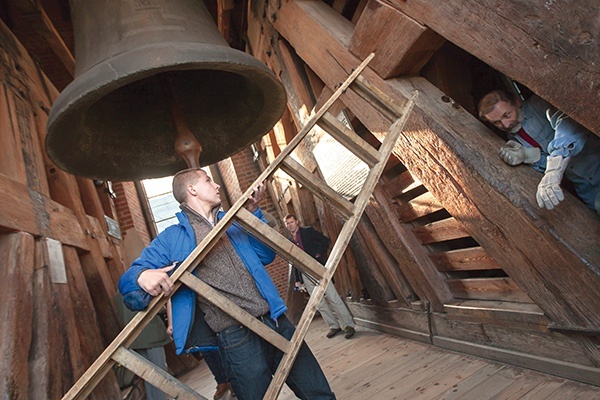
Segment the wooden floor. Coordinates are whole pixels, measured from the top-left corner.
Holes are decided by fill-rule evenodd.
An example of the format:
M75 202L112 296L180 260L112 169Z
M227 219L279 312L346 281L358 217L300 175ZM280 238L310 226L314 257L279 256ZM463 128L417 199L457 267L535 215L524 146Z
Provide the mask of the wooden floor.
M437 347L371 330L359 326L355 337L347 341L341 334L329 340L325 336L328 328L321 318L317 317L313 322L306 338L307 342L319 361L338 400L377 400L400 399L421 400L444 399L477 400L492 399L569 400L573 399L600 400L600 387L580 383L459 353L448 351ZM179 379L205 397L212 399L216 385L206 365L203 361L199 367ZM285 385L278 399L289 400L297 398ZM222 400L235 399L227 396Z

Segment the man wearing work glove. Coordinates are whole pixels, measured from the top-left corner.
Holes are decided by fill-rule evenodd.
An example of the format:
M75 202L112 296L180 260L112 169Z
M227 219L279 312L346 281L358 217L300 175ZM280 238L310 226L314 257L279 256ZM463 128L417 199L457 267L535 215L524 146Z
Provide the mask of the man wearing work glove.
M514 140L510 140L506 143L506 147L501 147L500 155L505 162L510 165L513 166L521 164L521 163L532 164L538 161L541 157L541 153L540 148L536 147L525 147L520 143Z
M486 95L480 100L478 109L480 118L491 123L498 128L508 133L510 140L501 148L500 155L507 164L514 166L522 163L529 164L539 172L545 172L538 186L536 196L538 207L552 209L565 198L560 186L563 176L571 181L577 194L588 207L600 213L600 138L587 130L540 98L534 95L523 102L516 96L499 90L494 90Z

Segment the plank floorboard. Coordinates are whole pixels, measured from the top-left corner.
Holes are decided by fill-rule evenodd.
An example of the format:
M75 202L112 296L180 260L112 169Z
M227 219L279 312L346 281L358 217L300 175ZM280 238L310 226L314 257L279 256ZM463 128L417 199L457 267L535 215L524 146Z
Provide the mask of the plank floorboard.
M343 400L388 400L392 399L421 400L548 400L580 399L591 400L600 400L600 387L589 385L448 350L403 338L375 331L359 326L355 337L347 341L342 333L331 339L325 338L328 328L321 318L317 316L311 325L306 341L319 361L338 399ZM200 366L179 378L203 396L212 399L217 385L204 362ZM284 385L279 400L291 400L296 398L292 391ZM231 400L236 398L226 396L221 400Z

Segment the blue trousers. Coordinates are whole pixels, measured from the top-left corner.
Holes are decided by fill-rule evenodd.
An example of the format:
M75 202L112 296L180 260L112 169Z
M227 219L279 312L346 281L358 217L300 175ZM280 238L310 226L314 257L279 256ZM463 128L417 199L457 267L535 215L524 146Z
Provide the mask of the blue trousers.
M262 399L283 356L282 352L244 326L236 325L217 333L220 354L228 377L239 400L258 400ZM335 395L331 390L318 362L304 341L286 381L288 385L298 398L316 400L335 399ZM275 322L268 315L260 318L265 324L289 340L293 335L295 328L284 314Z

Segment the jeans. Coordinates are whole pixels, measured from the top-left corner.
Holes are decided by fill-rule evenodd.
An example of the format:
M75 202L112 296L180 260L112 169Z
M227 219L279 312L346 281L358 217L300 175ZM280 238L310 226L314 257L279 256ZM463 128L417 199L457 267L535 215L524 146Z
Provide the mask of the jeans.
M283 356L282 352L243 325L235 325L217 333L219 349L227 374L237 396L241 400L258 400L262 399ZM335 395L331 390L318 362L305 342L303 342L286 382L298 398L315 400L328 399L335 399ZM267 315L260 318L265 324L289 340L293 335L295 327L283 314L276 322Z
M205 320L203 313L197 305L195 312L193 324L186 343L186 348L192 348L191 352L198 351L202 354L204 360L211 371L218 385L219 384L228 382L227 376L221 360L220 355L217 349L217 339L216 335L208 325Z

